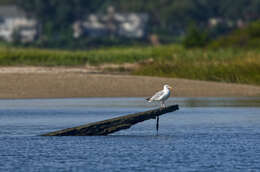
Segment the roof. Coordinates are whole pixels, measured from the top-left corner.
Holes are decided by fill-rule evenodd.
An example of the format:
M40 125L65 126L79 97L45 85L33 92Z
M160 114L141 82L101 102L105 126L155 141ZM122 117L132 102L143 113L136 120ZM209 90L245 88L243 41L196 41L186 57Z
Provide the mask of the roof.
M0 6L0 17L6 18L7 17L19 17L26 16L26 13L21 9L14 5L7 5L3 6Z

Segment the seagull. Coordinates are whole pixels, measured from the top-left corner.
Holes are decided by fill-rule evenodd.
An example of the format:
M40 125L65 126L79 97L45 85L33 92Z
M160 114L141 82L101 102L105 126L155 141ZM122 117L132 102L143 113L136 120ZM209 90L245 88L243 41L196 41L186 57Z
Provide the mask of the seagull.
M166 84L166 85L163 86L163 90L159 91L153 95L153 96L146 99L149 102L156 101L160 101L161 105L161 109L166 107L165 102L169 97L171 92L169 91L173 88L172 87ZM159 122L159 116L156 116L156 123L157 121L156 126L157 134L158 136Z
M165 102L169 97L171 92L169 91L173 88L172 87L166 84L166 85L163 86L163 90L159 91L153 95L153 96L146 99L149 102L156 101L160 101L161 105L161 108L165 108L166 107Z

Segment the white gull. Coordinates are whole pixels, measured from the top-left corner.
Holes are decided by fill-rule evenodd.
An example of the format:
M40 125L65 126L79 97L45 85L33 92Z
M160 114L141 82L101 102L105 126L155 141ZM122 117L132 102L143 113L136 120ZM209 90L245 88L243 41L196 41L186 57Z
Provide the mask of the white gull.
M164 108L166 107L165 102L169 97L171 92L170 90L173 88L171 87L170 86L166 84L165 86L164 84L163 90L159 91L153 95L153 96L146 99L148 102L159 101L160 101L161 105L161 107L165 107Z

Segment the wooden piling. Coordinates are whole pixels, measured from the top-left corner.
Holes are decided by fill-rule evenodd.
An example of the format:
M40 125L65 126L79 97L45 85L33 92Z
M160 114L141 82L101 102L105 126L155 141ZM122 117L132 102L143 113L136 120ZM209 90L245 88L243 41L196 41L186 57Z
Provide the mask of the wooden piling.
M52 132L45 134L41 135L44 136L90 136L107 135L118 131L121 130L130 128L131 126L143 121L151 119L155 119L157 116L159 120L159 116L167 113L175 111L179 109L179 105L174 105L163 108L160 108L148 111L132 114L114 118L102 121L96 122L91 123L75 127L57 131Z

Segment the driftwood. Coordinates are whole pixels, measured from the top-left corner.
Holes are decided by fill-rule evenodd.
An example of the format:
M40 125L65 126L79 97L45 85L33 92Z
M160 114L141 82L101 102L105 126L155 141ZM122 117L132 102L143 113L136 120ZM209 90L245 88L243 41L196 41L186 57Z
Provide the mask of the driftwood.
M155 119L157 116L157 131L158 129L159 116L167 113L175 111L179 109L178 105L174 105L164 108L160 108L144 112L137 113L119 117L114 118L106 120L87 124L76 127L66 129L52 132L42 135L43 136L88 136L107 135L113 133L117 131L130 128L133 125L143 121L151 119Z

